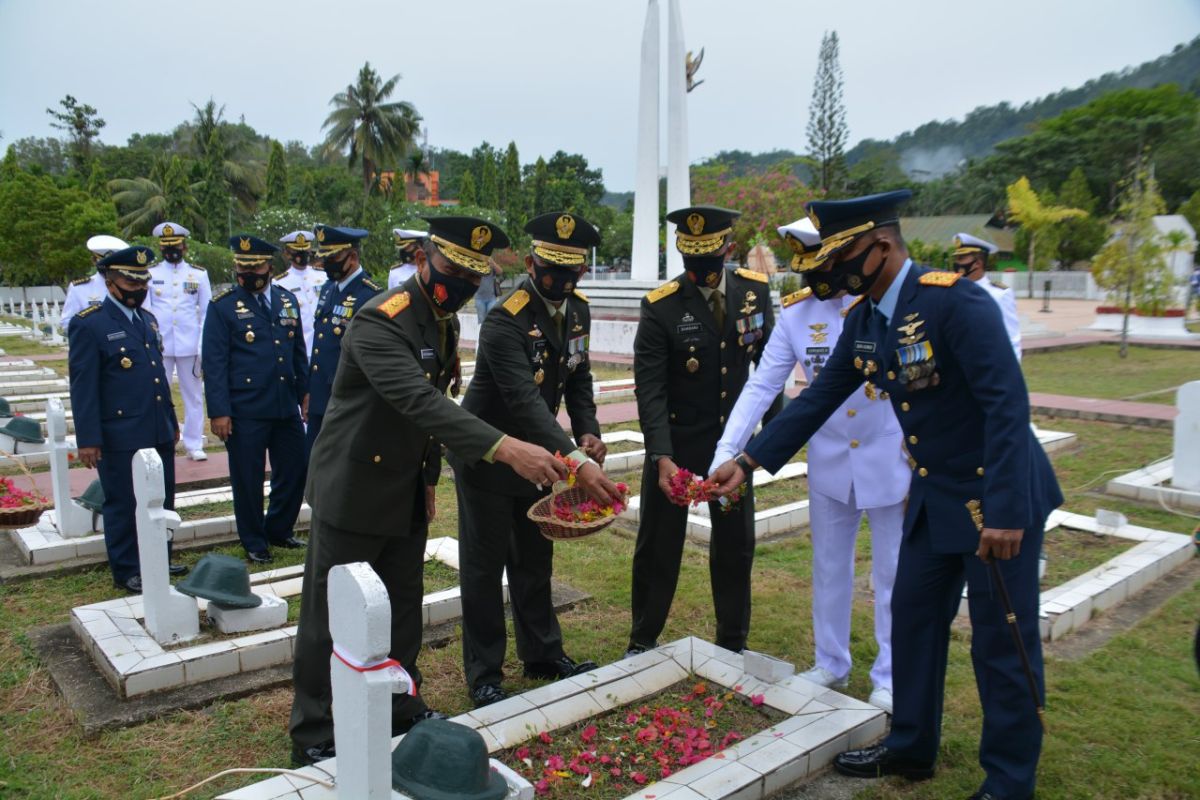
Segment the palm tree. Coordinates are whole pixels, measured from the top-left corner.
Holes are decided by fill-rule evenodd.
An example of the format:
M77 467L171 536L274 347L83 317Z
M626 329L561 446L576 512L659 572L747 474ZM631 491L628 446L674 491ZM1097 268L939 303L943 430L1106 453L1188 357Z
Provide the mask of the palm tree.
M265 192L265 168L263 164L246 156L244 152L246 142L238 137L227 135L227 124L223 118L224 106L217 107L212 98L201 107L192 104L196 113L190 140L190 149L200 162L207 160L209 144L215 131L225 150L223 161L223 177L229 192L247 212L254 212L258 198Z
M148 234L155 224L170 219L190 227L199 227L203 220L197 195L202 183L191 182L178 156L160 156L156 160L149 176L130 179L114 179L108 183L113 201L122 214L118 221L126 236Z
M334 96L329 103L334 107L322 126L328 130L324 144L327 152L341 153L348 148L348 167L361 166L364 193L363 200L364 210L373 184L377 168L402 157L413 144L421 119L414 106L406 101L385 102L392 94L400 77L398 73L384 83L367 61L360 70L356 82Z

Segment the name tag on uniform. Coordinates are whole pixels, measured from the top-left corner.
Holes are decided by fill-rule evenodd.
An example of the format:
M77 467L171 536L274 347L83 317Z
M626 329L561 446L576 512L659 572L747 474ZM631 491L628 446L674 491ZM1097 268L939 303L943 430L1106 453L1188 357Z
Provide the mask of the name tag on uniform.
M107 334L107 340L112 341L122 339L127 337L126 332L122 331L118 331Z
M435 359L435 353L434 349L430 348L422 348L420 352L420 359Z
M827 355L831 352L829 347L806 347L806 353L810 355Z
M856 340L854 344L854 350L861 352L875 352L876 348L876 343L873 341L864 341Z
M161 285L165 284L165 280L161 279L153 279L150 283L157 285Z

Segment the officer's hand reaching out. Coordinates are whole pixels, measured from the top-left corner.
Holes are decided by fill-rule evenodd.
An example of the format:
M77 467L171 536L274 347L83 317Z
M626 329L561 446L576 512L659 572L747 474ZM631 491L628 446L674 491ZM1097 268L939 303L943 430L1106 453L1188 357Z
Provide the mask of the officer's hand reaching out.
M708 477L718 484L715 493L722 498L738 488L747 478L745 471L735 460L731 459L725 462ZM748 461L750 457L744 456Z
M523 478L535 484L549 485L566 477L567 467L542 447L506 435L502 440L494 455L496 461L507 464Z
M657 462L658 474L658 487L671 502L677 505L686 505L687 501L680 503L673 498L670 486L670 480L679 470L678 465L669 457L664 456L659 458Z
M583 488L591 498L600 504L606 506L625 501L616 486L605 474L599 465L591 463L586 463L577 470L576 475L577 484Z
M579 445L586 455L602 466L606 457L607 447L600 438L592 434L585 434L579 438Z

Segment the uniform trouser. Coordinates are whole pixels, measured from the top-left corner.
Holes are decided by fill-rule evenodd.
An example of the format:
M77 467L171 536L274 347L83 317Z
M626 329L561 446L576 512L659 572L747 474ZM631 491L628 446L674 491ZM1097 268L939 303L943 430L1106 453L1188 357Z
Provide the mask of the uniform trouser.
M226 441L235 515L239 538L247 552L267 551L270 543L283 541L291 537L303 498L303 492L307 469L303 456L304 434L298 414L288 419L255 419L236 417L232 420L233 431ZM264 518L263 505L263 488L266 458L269 453L271 468L269 505Z
M298 746L305 748L333 741L332 695L330 673L332 647L328 611L328 572L335 565L366 561L375 571L387 588L391 609L391 649L388 655L401 663L419 687L422 679L416 663L422 640L423 569L426 538L425 529L406 536L368 536L324 523L314 514L305 566L293 672L295 694L289 727L291 737ZM407 721L427 708L417 696L396 694L392 700L393 721Z
M875 633L879 651L871 670L872 684L879 688L892 689L891 642L891 600L903 527L904 502L878 508L860 509L852 486L849 498L845 503L814 491L810 495L810 521L813 552L813 597L812 612L817 664L839 678L849 674L852 664L850 650L851 611L854 591L855 542L862 516L866 512L870 522L872 541L872 574L874 587Z
M195 355L187 356L163 356L163 364L169 381L177 377L184 408L184 417L181 435L181 441L187 451L202 449L204 415L202 398L203 388L200 376L200 356Z
M647 459L643 475L640 522L633 560L631 645L654 646L665 625L678 581L687 521L687 510L670 502L657 485L657 466ZM755 547L753 490L750 486L739 507L724 513L718 503L709 503L712 528L709 546L709 568L716 619L716 645L735 651L744 650L749 628L751 605L751 571Z
M515 498L478 489L459 480L455 482L458 500L460 581L462 596L463 658L466 681L471 690L487 684L500 685L507 642L501 575L507 570L509 595L514 625L518 658L527 663L555 661L563 656L562 636L551 596L553 545L525 515L537 496Z
M1043 733L1024 673L989 566L972 554L932 553L929 517L923 512L902 544L892 600L893 624L894 713L891 732L883 744L904 756L932 764L938 755L950 629L958 609L965 579L972 627L971 655L984 718L978 758L987 776L982 788L1000 798L1032 798ZM998 562L1038 685L1039 696L1044 697L1042 652L1039 625L1038 557L1043 534L1041 520L1038 525L1025 530L1017 558Z
M132 459L136 451L103 449L97 467L105 498L102 508L105 544L114 581L122 583L141 573L136 526L136 505L132 475ZM156 445L164 467L165 496L163 508L174 509L175 482L174 443Z
M308 463L315 440L321 429L323 424L323 415L313 414L310 413L304 433L304 451L303 455L305 463Z

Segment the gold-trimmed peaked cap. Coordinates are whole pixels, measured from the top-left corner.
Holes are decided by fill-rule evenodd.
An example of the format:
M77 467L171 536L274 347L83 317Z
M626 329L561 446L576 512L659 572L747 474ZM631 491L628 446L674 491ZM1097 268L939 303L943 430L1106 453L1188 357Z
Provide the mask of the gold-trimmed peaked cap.
M394 228L392 230L395 248L406 248L425 239L428 235L427 232L414 229Z
M190 231L185 227L174 222L166 221L155 226L152 231L152 235L158 238L160 246L172 246L180 244L190 235Z
M530 220L523 229L532 237L532 253L540 260L550 265L577 267L586 263L586 257L590 248L600 244L601 238L597 228L591 223L579 215L561 211L555 211L542 214Z
M323 258L350 248L357 248L361 240L369 236L369 231L355 228L330 226L318 223L314 228L314 237L316 241L316 258Z
M429 239L442 255L454 264L482 275L490 274L489 257L494 250L508 247L511 241L502 229L483 219L466 216L423 217L430 225Z
M236 234L229 238L229 246L233 254L235 265L253 267L272 260L273 255L280 250L276 245L254 236L247 234Z
M97 269L102 272L115 271L130 279L144 282L150 279L149 267L156 257L154 251L148 247L137 245L112 252L100 259L97 265Z
M843 200L827 201L811 201L806 207L809 218L820 232L822 246L812 258L810 269L818 268L827 260L868 232L883 227L899 224L899 207L913 196L912 190L903 189Z
M306 230L297 230L284 235L280 240L287 250L297 252L311 251L316 236L312 231Z
M776 230L793 252L793 256L789 265L791 270L797 272L804 272L813 269L813 258L820 249L821 243L821 237L816 227L809 217L803 217L793 222L779 227Z
M982 254L986 261L986 257L999 251L999 247L993 243L966 233L959 232L952 241L953 251L951 255L955 257L965 255Z
M733 221L741 215L740 211L710 206L695 206L672 211L665 218L676 225L676 247L684 256L703 256L710 255L721 249L725 242L725 237L732 232Z

